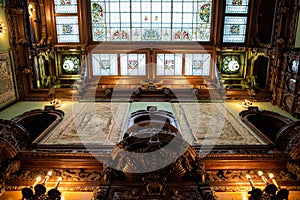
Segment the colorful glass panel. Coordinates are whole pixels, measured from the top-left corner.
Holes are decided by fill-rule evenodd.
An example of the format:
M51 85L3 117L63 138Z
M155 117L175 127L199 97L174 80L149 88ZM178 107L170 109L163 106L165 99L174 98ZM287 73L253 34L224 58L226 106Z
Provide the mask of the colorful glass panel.
M224 27L223 38L223 42L232 43L243 43L245 40L246 29L247 23L247 17L240 17L230 16L226 16L224 20Z
M79 41L79 36L78 17L76 16L58 16L54 19L56 19L56 24L57 38L59 43L78 43Z
M178 75L182 75L182 54L157 54L157 75L163 76Z
M197 1L189 0L125 0L115 1L91 0L92 20L93 41L210 41L211 15L212 0L201 0Z
M77 13L77 0L54 0L55 9L55 13Z
M146 75L146 54L120 54L120 61L121 71L121 75L128 75L132 76L133 75L142 76Z
M209 54L186 54L185 57L185 75L200 76L209 76L210 72L211 64L211 55Z
M93 75L96 76L103 76L118 75L118 55L116 54L92 54L92 67Z
M247 14L248 12L248 0L226 0L226 4L225 13L228 14Z
M92 27L92 31L93 35L92 36L94 41L105 41L107 37L107 31L105 27L105 17L106 19L105 6L104 1L95 0L91 0L91 11Z

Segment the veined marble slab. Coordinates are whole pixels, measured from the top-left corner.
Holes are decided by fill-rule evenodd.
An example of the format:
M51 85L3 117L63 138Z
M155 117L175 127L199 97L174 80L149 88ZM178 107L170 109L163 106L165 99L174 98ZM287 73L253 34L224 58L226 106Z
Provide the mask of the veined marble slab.
M184 139L193 145L258 145L265 144L258 139L247 127L235 118L229 110L225 107L223 103L174 103L173 108L176 114Z
M43 144L81 144L114 145L119 141L130 112L136 111L138 109L146 109L147 105L154 105L154 102L131 103L111 102L87 102L83 103L74 103L72 113L67 116L62 123L45 138L40 142ZM161 102L161 104L156 102L155 104L160 109L166 108L169 111L175 114L178 120L183 137L187 141L192 145L260 145L264 143L257 139L253 133L246 128L246 126L236 119L229 110L225 107L223 103L173 103Z
M56 129L51 132L50 136L44 139L41 143L46 144L95 144L112 145L117 143L122 132L127 118L129 103L92 102L86 103L74 103L72 112L64 120Z

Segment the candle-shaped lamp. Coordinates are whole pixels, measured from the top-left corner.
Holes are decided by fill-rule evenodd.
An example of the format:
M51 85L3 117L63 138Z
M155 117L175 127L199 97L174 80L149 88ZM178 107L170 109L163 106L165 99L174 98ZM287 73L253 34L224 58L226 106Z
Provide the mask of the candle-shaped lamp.
M52 171L49 171L45 177L42 183L43 184L45 184L48 180L52 174Z
M269 177L270 177L274 185L279 189L280 189L280 188L277 183L275 179L274 180L274 175L271 173L269 173Z
M248 174L246 174L246 177L249 181L252 188L256 188L255 187L250 175Z
M266 184L270 184L269 183L266 177L264 176L262 171L259 171L258 174Z
M61 181L62 181L62 177L59 177L56 183L55 188L56 189L58 189L58 187Z
M36 180L32 186L33 189L41 180L41 177L39 175L36 179Z

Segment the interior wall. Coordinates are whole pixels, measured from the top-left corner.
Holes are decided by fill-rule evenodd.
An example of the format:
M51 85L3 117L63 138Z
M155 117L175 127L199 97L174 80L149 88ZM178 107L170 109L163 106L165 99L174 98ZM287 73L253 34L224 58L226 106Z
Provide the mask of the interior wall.
M5 33L0 33L0 51L8 51L9 49L9 43L7 31L7 26L5 13L4 6L0 4L0 23L5 25L3 26L6 27Z

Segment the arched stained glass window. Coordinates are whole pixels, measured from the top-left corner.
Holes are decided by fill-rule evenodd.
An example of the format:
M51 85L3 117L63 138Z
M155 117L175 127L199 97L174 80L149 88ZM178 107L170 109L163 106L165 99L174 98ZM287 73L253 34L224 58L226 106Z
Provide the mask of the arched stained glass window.
M136 0L113 0L109 1L99 0L91 0L92 36L94 41L200 41L205 42L210 41L211 18L212 0Z

